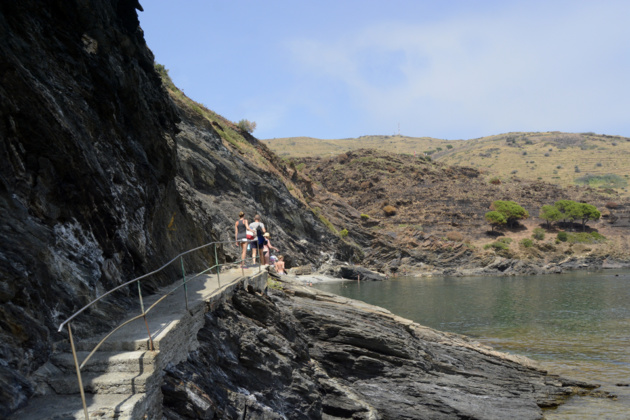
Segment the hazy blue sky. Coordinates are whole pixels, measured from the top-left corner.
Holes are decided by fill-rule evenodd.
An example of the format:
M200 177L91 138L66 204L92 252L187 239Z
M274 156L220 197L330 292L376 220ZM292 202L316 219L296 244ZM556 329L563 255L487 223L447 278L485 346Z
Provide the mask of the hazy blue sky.
M261 139L296 136L342 138L373 134L400 134L448 139L467 139L513 131L549 131L588 132L630 136L630 0L590 0L500 1L400 0L228 0L140 0L145 10L139 14L145 37L158 62L167 66L174 83L192 98L234 122L244 118L257 122L255 136Z

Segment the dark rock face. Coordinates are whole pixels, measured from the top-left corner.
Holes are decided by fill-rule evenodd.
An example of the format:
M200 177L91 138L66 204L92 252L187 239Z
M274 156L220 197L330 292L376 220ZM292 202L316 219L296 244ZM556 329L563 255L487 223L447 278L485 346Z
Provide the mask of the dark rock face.
M177 116L153 69L153 55L145 45L132 2L26 1L4 1L0 5L0 75L0 208L4 216L0 222L0 261L1 319L0 340L2 396L0 404L0 417L21 404L33 392L25 378L48 358L52 341L59 339L53 327L98 294L120 283L123 277L152 268L151 259L162 261L171 251L165 226L175 205L176 150L173 138Z
M59 323L107 290L155 269L183 251L217 240L232 240L237 212L261 213L291 265L317 262L322 248L333 254L348 248L332 236L299 201L292 197L274 172L262 170L224 146L214 129L191 117L171 100L154 68L154 59L138 26L137 1L13 0L0 2L0 186L0 318L0 418L25 404L35 391L28 377L49 359L55 343L67 340L67 333L56 333ZM137 289L131 288L115 295L95 311L77 319L72 328L79 339L89 331L105 329L137 299ZM145 283L145 293L176 278L182 273L173 267ZM219 249L219 261L235 260L238 248L231 244ZM273 165L276 158L254 138L249 139ZM192 260L191 272L201 263Z
M272 297L263 297L243 291L226 304L206 315L206 324L198 336L202 347L185 362L168 368L163 385L165 412L168 419L223 418L227 419L246 418L274 419L291 418L418 419L422 418L441 419L466 418L471 419L542 418L541 406L552 406L575 391L570 386L579 386L529 366L526 360L495 352L458 335L437 332L394 316L385 310L285 283L285 292L272 291Z
M344 253L349 247L328 231L303 204L293 196L279 177L233 152L223 144L223 140L211 124L180 108L181 121L179 125L180 131L176 137L178 157L177 189L183 204L183 209L198 228L205 223L215 232L216 237L223 241L234 241L234 224L240 211L244 211L249 222L253 222L255 214L260 214L268 232L272 234L271 243L282 250L288 267L310 263L319 263L322 257L321 252L325 250L329 254ZM251 138L253 145L262 156L268 155L271 165L276 159L266 147L255 139ZM231 243L223 251L229 261L240 257L237 247Z

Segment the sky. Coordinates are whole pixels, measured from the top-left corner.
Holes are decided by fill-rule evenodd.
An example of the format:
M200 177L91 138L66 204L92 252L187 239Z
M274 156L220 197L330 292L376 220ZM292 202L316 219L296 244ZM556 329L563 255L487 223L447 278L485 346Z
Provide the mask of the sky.
M256 122L255 138L263 139L305 136L324 139L354 138L365 135L394 135L448 139L469 139L510 132L535 131L594 132L600 134L630 136L630 1L626 0L512 0L183 0L140 0L145 12L138 12L145 38L158 63L165 65L175 84L189 97L235 123L243 119Z

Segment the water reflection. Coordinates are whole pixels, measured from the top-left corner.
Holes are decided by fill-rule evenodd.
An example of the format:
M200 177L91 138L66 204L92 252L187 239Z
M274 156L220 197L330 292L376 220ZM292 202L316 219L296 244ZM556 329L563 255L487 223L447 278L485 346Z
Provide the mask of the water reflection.
M617 401L592 398L575 398L558 409L544 414L549 419L591 419L595 418L626 419L630 417L630 387L620 387L615 384L630 382L630 272L605 272L592 273L581 272L554 276L514 277L432 278L399 278L384 282L357 282L318 284L318 288L387 308L394 313L439 330L466 334L503 351L525 355L541 362L543 367L555 373L590 382L601 383L603 389L619 396Z

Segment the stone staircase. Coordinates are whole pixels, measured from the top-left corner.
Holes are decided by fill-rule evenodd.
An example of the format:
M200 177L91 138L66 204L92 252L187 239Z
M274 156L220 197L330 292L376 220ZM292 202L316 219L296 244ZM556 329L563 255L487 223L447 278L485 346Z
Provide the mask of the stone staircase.
M82 369L82 380L90 419L151 420L162 418L162 401L161 386L163 369L169 363L178 363L198 347L197 333L203 325L205 312L221 301L227 300L238 287L250 287L262 292L266 288L267 272L250 267L243 275L240 269L220 274L221 287L215 276L208 275L188 284L188 311L185 306L184 290L181 288L156 306L147 316L147 321L153 337L154 351L150 350L147 328L142 318L134 321L112 335L99 349ZM37 396L31 399L26 407L13 414L9 420L85 420L84 412L73 358L69 345L55 354L31 378L37 387ZM75 341L79 363L83 361L101 337ZM145 307L149 306L174 286L145 299ZM128 318L138 314L133 312Z

